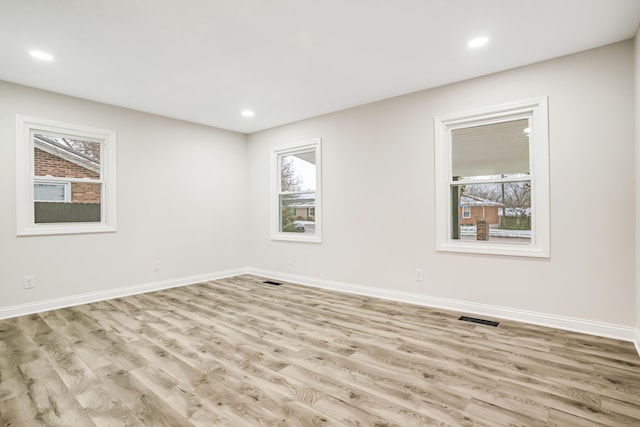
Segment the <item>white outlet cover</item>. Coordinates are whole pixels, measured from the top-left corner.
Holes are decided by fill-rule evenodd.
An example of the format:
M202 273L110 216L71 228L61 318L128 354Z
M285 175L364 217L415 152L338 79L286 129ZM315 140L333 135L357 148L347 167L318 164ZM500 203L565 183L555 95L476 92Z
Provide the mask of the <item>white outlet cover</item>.
M23 283L24 290L25 289L31 289L35 287L35 277L33 276L24 276Z

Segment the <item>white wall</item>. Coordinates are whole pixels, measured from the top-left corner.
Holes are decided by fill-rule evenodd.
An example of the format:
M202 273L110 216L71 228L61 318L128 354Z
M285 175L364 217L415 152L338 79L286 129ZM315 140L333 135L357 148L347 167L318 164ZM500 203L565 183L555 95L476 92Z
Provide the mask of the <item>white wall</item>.
M117 288L167 281L246 267L247 218L246 179L246 135L238 134L7 83L0 81L0 194L2 202L0 217L0 315L3 308L82 294L107 291ZM116 233L83 235L16 237L15 114L20 114L117 131L118 229ZM23 275L36 275L36 288L31 290L22 290ZM153 272L151 262L156 259L161 262L161 271Z
M629 41L538 64L380 102L249 135L248 151L250 224L249 265L257 269L290 275L510 308L630 327L635 327L635 255L633 42ZM547 260L439 253L434 250L434 155L433 116L545 95L549 96L551 189L551 258ZM323 163L324 243L308 244L271 241L269 237L269 148L315 137L322 137ZM424 268L425 278L421 283L414 281L415 268ZM293 266L287 263L287 255L294 255Z

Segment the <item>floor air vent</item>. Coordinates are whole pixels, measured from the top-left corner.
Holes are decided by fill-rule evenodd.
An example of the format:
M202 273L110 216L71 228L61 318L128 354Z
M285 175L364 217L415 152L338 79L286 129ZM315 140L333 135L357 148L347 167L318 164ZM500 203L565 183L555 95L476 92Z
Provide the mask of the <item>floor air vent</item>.
M265 281L261 283L272 285L276 285L277 286L282 285L282 283L269 280Z
M499 325L499 322L491 321L483 319L469 317L465 316L462 316L458 319L460 320L475 323L491 326L495 327Z

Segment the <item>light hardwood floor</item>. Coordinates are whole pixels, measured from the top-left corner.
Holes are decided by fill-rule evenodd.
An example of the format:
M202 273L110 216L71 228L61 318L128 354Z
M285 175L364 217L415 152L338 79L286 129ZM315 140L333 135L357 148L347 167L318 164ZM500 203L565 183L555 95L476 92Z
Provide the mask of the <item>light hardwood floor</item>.
M461 322L458 313L333 292L286 283L279 287L262 284L263 279L248 275L0 321L0 426L253 426L339 426L522 425L595 426L640 425L640 359L630 343L504 321L497 328Z

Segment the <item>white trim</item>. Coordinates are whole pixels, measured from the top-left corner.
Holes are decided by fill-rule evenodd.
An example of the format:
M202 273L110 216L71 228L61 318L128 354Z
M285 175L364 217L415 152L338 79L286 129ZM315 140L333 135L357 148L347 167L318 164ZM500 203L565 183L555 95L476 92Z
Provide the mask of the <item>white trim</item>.
M90 233L117 232L116 153L116 131L108 130L20 115L16 115L16 190L17 236ZM101 165L100 180L102 192L101 199L101 223L70 223L36 224L34 220L34 180L38 178L34 177L34 142L31 136L33 132L39 132L60 135L66 135L101 142ZM97 182L94 180L80 180L77 182Z
M635 334L635 336L633 342L635 346L637 352L640 356L640 329L636 329Z
M569 317L489 305L412 293L384 289L295 275L260 269L250 268L248 273L263 277L290 282L329 290L379 298L430 307L494 317L495 318L515 321L558 329L632 342L636 341L636 347L640 355L640 333L632 327Z
M271 152L271 240L318 243L322 243L322 161L321 138L315 138L308 140L272 148ZM282 193L280 187L280 169L279 158L282 156L311 151L315 151L316 169L315 210L315 230L314 234L287 232L280 232L280 215L279 196L287 193Z
M217 272L143 284L123 287L102 291L64 297L40 301L24 304L0 308L0 320L3 319L26 315L73 306L140 294L166 289L183 286L245 274L247 269L245 268L226 270Z
M549 155L548 114L548 97L541 97L532 99L434 117L435 182L436 206L435 224L436 246L437 251L549 258L550 254ZM528 116L531 120L530 142L530 166L532 190L531 200L532 220L532 238L530 244L517 244L465 241L451 239L452 213L450 192L451 178L451 130L454 129L494 123Z

